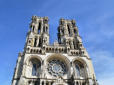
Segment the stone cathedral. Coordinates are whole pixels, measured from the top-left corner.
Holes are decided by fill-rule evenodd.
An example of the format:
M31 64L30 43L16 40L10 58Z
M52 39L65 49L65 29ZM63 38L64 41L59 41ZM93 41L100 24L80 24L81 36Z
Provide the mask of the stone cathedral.
M49 26L48 21L49 21L48 17L44 17L32 16L32 20L30 24L30 29L27 34L26 41L24 48L24 51L21 53L19 53L15 69L14 74L12 81L12 85L98 85L95 75L94 70L91 59L88 54L86 50L83 45L82 40L79 34L76 24L75 20L69 20L61 18L59 22L57 37L58 35L58 41L56 41L52 44L53 45L49 44ZM53 35L52 33L51 36Z

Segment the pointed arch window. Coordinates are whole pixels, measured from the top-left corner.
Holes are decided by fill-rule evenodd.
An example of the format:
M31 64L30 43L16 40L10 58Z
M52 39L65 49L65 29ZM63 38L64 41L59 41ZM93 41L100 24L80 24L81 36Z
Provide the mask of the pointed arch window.
M71 34L70 31L70 26L68 24L67 26L69 34L70 35Z
M31 71L31 75L34 76L40 76L41 68L41 64L40 60L39 60L35 58L36 59L32 59L30 60L31 62L31 67L32 67Z
M76 72L78 77L80 77L80 69L79 65L76 65Z
M38 47L41 47L42 43L41 38L39 38L39 42Z
M77 83L76 81L76 85L79 85L78 81Z
M41 22L39 22L38 31L38 35L41 31Z
M37 38L35 38L34 45L35 48L37 44Z
M80 78L80 77L85 78L87 74L85 73L87 73L85 68L83 64L84 63L78 62L80 61L75 61L75 66L76 76Z
M35 81L34 84L35 85L40 85L39 81Z
M76 29L74 29L74 33L76 36Z
M37 75L37 65L35 64L33 64L32 71L32 75L35 76Z

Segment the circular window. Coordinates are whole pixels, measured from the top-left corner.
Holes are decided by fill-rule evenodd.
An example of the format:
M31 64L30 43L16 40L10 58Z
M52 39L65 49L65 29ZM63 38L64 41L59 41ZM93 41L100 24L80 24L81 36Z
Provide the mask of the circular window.
M50 60L48 63L48 71L51 75L56 76L64 76L62 75L66 74L67 69L65 63L64 62L57 59L52 59L54 60Z

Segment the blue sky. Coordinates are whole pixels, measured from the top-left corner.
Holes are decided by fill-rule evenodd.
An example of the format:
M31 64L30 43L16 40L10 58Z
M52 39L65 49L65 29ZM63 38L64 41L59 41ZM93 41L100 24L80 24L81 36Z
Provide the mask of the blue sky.
M59 20L62 17L66 19L75 19L77 23L78 29L79 27L79 32L82 38L83 42L83 43L89 54L92 59L97 79L100 84L101 85L113 85L114 79L114 51L114 47L113 43L114 39L114 0L0 0L0 58L0 84L3 85L10 85L13 75L14 71L14 67L15 67L18 54L18 52L22 52L24 47L26 36L27 31L28 32L29 28L29 24L31 20L31 16L33 15L42 16L48 16L50 21L49 20L50 28L50 43L53 43L57 38L57 28Z

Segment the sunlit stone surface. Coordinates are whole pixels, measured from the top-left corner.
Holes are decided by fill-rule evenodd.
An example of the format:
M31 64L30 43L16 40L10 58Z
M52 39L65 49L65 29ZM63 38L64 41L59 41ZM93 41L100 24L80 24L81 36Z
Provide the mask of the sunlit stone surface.
M58 41L55 41L53 45L50 45L49 42L49 30L48 17L43 17L33 16L30 25L30 29L28 33L27 34L26 42L25 44L24 51L21 53L19 53L17 62L14 74L12 81L12 85L98 85L96 79L94 71L92 64L91 59L88 55L88 54L82 43L75 20L70 20L60 19L58 29ZM50 35L53 36L53 34Z

